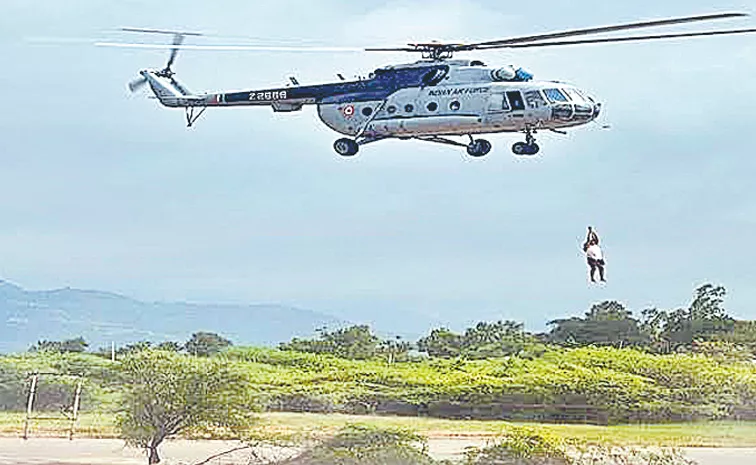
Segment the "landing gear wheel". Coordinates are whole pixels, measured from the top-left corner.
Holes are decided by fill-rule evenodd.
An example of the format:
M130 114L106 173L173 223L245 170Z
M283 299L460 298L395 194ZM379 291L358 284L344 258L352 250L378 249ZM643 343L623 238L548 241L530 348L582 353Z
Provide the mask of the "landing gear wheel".
M529 144L522 142L518 142L513 145L512 150L514 154L519 155L526 155L531 156L537 154L541 148L534 142Z
M356 155L359 149L359 145L353 140L346 138L336 140L333 146L335 151L340 155L346 157L350 157Z
M492 147L492 144L486 140L482 139L477 139L468 144L467 148L466 148L468 155L475 157L481 157L487 155L490 151Z

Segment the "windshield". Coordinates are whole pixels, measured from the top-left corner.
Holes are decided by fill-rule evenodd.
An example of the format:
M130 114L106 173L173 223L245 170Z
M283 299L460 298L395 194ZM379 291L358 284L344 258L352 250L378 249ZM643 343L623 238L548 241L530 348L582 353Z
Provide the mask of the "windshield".
M544 93L549 101L552 103L562 102L566 102L568 101L567 97L558 89L555 88L551 89L544 89Z
M565 88L564 91L571 99L572 101L581 103L584 102L584 99L580 93L575 89Z

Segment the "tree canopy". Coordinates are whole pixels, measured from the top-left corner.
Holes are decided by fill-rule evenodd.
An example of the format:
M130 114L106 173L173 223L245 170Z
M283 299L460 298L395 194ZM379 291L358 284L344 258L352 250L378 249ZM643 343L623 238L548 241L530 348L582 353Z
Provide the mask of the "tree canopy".
M220 352L227 347L232 345L231 341L213 332L198 332L193 334L184 346L184 350L191 355L202 356L209 356Z
M160 463L158 448L163 440L186 430L205 427L224 428L232 432L250 424L250 416L254 409L254 402L250 396L249 381L243 371L236 370L233 364L216 358L191 357L164 351L146 350L132 353L123 360L121 367L125 382L119 426L123 437L131 444L149 450L149 464Z
M86 351L89 345L82 336L77 338L60 341L56 341L40 340L30 348L30 352L40 352L44 351L64 353L81 353Z
M339 357L353 359L367 359L375 357L379 352L380 338L373 334L368 325L356 325L331 331L324 328L317 329L318 337L314 339L304 339L294 338L290 343L282 343L279 347L283 350L303 352L331 354Z
M646 344L649 340L648 335L644 334L639 321L632 317L632 313L620 303L615 301L605 301L594 305L586 312L584 317L575 317L550 321L548 325L553 326L548 335L548 341L556 344L581 346L588 345L620 345L637 346Z

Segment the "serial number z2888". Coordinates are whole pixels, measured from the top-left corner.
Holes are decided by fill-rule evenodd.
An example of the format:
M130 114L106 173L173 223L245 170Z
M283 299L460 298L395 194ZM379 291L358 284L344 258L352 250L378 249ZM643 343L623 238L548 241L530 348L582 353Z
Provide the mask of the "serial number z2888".
M280 100L287 99L287 91L284 90L280 91L268 91L254 92L250 92L248 100L253 101L259 101Z

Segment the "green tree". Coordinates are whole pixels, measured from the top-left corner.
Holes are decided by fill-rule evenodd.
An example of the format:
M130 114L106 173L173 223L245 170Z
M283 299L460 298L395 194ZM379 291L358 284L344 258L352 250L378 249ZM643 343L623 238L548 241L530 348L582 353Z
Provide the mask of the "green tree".
M24 408L25 400L24 392L26 389L26 380L24 374L14 367L4 364L0 364L0 411L18 411Z
M723 304L726 291L724 287L705 284L696 289L694 298L687 309L678 309L666 315L662 337L676 347L688 345L697 339L711 340L719 336L733 331L735 324L735 320L728 316Z
M193 334L184 346L184 350L191 355L200 356L209 356L220 352L227 347L231 346L232 342L213 332L198 332Z
M724 287L711 284L705 284L695 289L695 295L690 305L686 308L679 308L673 311L664 311L653 308L644 310L641 326L643 331L654 343L654 348L661 351L677 350L683 348L691 349L694 341L716 341L737 342L730 339L737 331L742 331L747 327L739 324L728 315L724 305L726 291ZM740 337L745 336L742 332Z
M549 342L564 345L575 345L579 346L592 345L604 345L637 346L646 345L649 341L649 337L643 332L640 322L632 317L632 313L625 308L621 303L614 301L605 301L594 305L586 312L584 318L575 317L550 321L548 324L553 327L549 334Z
M462 339L462 346L463 354L471 358L479 358L500 357L517 354L524 349L536 343L535 338L526 332L522 323L511 321L498 321L493 323L485 322L479 322L473 327L466 329Z
M116 353L118 356L122 356L137 352L139 352L150 349L152 347L152 343L148 341L141 341L139 342L125 345L116 349Z
M400 336L396 336L394 340L387 340L381 341L377 350L381 354L385 356L389 364L396 362L402 362L407 361L409 352L412 348L412 345L408 342L402 340Z
M155 346L155 350L160 350L174 352L180 352L182 349L182 345L174 341L165 341Z
M279 345L279 349L303 352L331 354L338 357L350 359L367 359L375 357L379 352L380 338L374 335L368 325L357 325L330 331L325 328L318 329L318 338L310 340L295 338L290 342Z
M30 348L30 352L43 352L74 353L82 353L86 351L89 345L82 336L77 338L60 341L54 341L40 340Z
M459 356L462 352L463 342L463 337L446 328L433 329L429 335L417 341L418 350L425 352L432 357L450 358Z
M132 353L123 360L121 368L125 380L121 412L118 422L123 438L131 445L147 449L149 453L148 464L160 463L158 448L164 439L174 436L189 429L206 427L221 428L230 433L237 433L250 424L254 403L249 395L251 385L244 373L228 362L217 358L200 358L162 351L147 350Z
M433 357L450 358L460 356L473 359L480 359L506 356L520 353L524 350L540 345L535 337L524 330L523 324L512 321L499 321L495 322L479 322L474 326L467 328L463 334L457 334L446 328L433 329L429 335L417 341L418 349Z
M626 309L621 303L614 301L605 301L592 306L586 314L584 319L591 321L617 321L628 320L632 318L632 312Z

